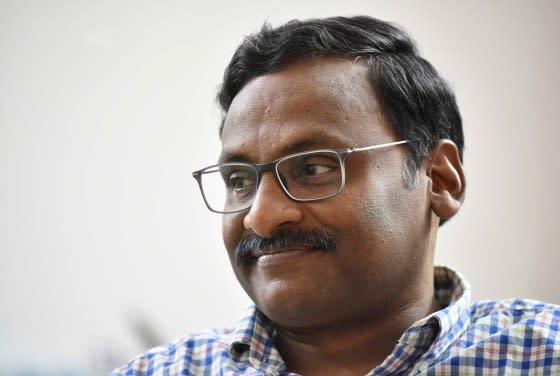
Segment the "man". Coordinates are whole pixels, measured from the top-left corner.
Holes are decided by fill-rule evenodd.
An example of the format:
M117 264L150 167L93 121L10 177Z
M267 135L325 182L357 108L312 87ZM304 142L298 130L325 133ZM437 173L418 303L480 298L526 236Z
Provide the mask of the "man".
M461 120L452 91L431 65L419 55L407 33L389 24L369 17L353 17L290 22L275 29L267 27L245 39L228 65L218 99L225 113L221 130L222 152L218 164L193 172L209 210L223 214L223 240L238 280L255 304L233 330L216 330L190 336L137 357L113 374L210 375L273 375L560 374L560 307L528 300L470 303L468 284L452 269L432 267L437 228L459 211L465 195L465 180L462 164L463 137Z

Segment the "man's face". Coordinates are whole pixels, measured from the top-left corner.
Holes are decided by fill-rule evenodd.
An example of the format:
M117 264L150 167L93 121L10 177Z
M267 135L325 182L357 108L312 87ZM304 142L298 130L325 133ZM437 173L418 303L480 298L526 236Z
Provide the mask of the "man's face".
M270 171L264 173L253 205L248 211L223 215L223 237L234 271L242 286L261 311L278 324L290 328L323 325L344 320L356 320L397 310L412 301L424 287L418 284L420 271L430 265L434 239L431 235L432 218L425 174L419 171L417 188L407 188L404 177L407 156L405 144L389 148L351 154L346 161L346 186L340 195L323 201L300 203L289 200ZM382 116L376 97L367 77L367 67L362 62L332 58L323 58L294 63L277 72L255 78L248 82L234 99L227 115L222 134L222 159L229 161L268 162L292 153L323 148L359 147L398 141L397 137ZM241 239L252 234L270 239L280 232L321 230L333 236L339 246L338 252L311 249L305 244L293 244L276 254L252 259L242 265L236 262L235 250Z

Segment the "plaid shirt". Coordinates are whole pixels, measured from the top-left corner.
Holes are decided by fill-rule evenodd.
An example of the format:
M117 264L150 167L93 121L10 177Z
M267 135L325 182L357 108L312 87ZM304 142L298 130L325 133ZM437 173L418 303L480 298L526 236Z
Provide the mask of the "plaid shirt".
M520 300L484 301L470 305L470 286L459 274L447 268L435 267L435 293L438 300L445 308L418 321L408 328L398 341L393 351L384 362L367 374L372 375L560 375L560 307L531 300ZM131 360L128 365L114 371L109 375L273 375L286 376L295 374L288 371L272 340L273 326L269 319L252 306L237 326L230 330L214 330L188 336L165 346L155 348Z

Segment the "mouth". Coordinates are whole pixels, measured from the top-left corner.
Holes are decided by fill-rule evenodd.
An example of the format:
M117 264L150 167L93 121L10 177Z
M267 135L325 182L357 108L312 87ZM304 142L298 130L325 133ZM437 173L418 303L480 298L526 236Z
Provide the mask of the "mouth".
M294 263L303 258L322 250L319 248L315 248L303 245L297 245L293 246L280 248L276 247L269 247L262 249L257 249L252 252L253 259L258 265L262 266L285 263Z
M257 259L263 256L272 255L291 252L307 252L319 250L319 248L312 247L305 245L294 245L287 247L268 247L256 249L253 249L251 253L253 258Z

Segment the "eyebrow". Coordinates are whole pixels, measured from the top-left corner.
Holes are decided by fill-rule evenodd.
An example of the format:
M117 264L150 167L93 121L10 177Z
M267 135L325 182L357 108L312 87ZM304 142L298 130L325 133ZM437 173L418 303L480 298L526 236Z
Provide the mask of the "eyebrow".
M280 149L278 158L302 151L324 148L330 148L328 149L345 147L347 143L342 143L341 139L333 135L328 135L323 132L318 132L309 136L304 139L296 140L284 146ZM222 151L219 158L218 163L239 162L251 162L251 161L247 154L242 152L226 152Z

